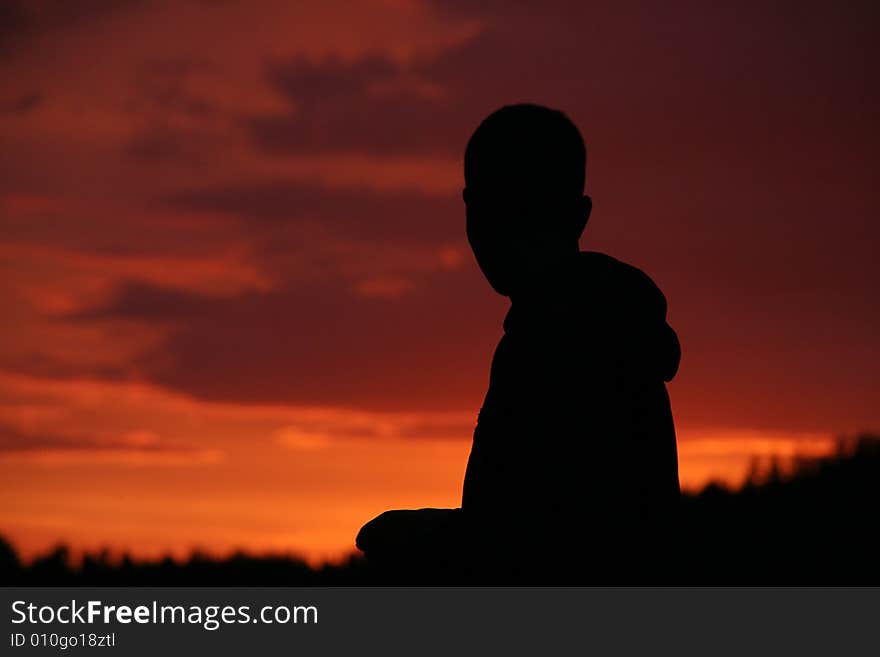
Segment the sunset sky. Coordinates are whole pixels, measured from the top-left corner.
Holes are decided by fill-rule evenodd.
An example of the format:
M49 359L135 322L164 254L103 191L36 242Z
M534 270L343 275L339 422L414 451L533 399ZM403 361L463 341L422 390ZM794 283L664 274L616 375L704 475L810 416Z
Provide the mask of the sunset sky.
M0 422L0 531L28 556L62 540L78 548L112 547L145 556L191 549L299 552L315 561L351 551L358 526L384 509L458 505L470 440L508 303L485 284L467 247L460 195L464 144L482 117L505 103L529 101L561 108L580 126L588 147L587 188L595 207L581 247L608 252L647 271L668 296L669 319L684 345L681 370L669 388L678 430L682 484L694 489L712 478L740 482L752 456L822 453L835 435L880 427L878 261L880 66L875 2L655 2L371 0L75 0L5 0L0 7Z

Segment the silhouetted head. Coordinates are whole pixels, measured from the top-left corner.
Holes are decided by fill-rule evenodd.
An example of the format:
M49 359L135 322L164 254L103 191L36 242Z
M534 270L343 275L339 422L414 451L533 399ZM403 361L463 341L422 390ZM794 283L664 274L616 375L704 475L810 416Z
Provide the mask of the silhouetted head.
M584 194L586 154L583 138L575 125L562 112L533 104L508 105L493 113L480 124L468 143L465 154L465 188L462 194L466 205L468 239L480 268L493 288L502 295L514 296L540 284L556 265L578 252L578 241L589 217L592 202Z

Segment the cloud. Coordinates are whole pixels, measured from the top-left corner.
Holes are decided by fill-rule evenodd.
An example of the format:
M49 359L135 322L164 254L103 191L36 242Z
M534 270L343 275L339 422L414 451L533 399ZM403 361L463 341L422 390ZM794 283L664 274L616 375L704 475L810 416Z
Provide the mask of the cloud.
M6 102L0 103L0 114L24 114L32 111L40 106L45 100L45 95L37 91L24 94Z
M269 65L269 77L273 85L291 103L288 113L254 117L248 125L256 145L269 152L305 153L320 152L359 152L393 154L427 152L449 155L463 152L460 121L449 122L448 102L441 87L419 76L417 72L387 56L374 55L347 62L334 58L317 61L302 57Z
M468 440L473 432L476 412L446 411L425 412L360 410L336 406L205 401L161 386L140 382L85 379L62 380L0 372L0 452L36 454L55 452L67 455L81 451L85 460L89 454L135 454L143 456L191 457L199 463L222 457L225 452L275 444L297 449L315 449L335 444L380 440Z
M463 214L461 201L452 194L437 196L411 190L390 190L378 191L365 188L334 188L292 180L272 180L258 182L196 187L167 195L157 201L162 205L177 211L229 214L238 217L252 228L266 227L274 229L305 222L318 223L332 233L354 239L391 239L401 241L416 239L421 241L461 239L461 223L455 220Z
M272 280L290 285L307 284L317 281L344 281L348 287L366 296L378 298L399 297L402 293L419 287L425 277L462 268L467 260L462 224L462 204L455 194L432 195L409 189L378 190L361 187L336 188L290 180L210 186L181 191L160 199L157 203L178 213L217 215L234 217L248 235L255 257Z
M106 305L69 318L77 323L99 321L132 322L169 327L162 337L131 357L127 369L158 384L205 399L254 403L337 404L352 407L384 409L471 407L478 402L496 329L494 324L481 325L459 319L484 305L486 292L481 285L463 286L461 282L475 276L475 272L440 271L420 276L418 293L401 294L390 303L376 303L377 288L351 287L343 280L315 280L259 293L248 293L226 298L201 295L144 284L125 284ZM460 295L462 287L477 290L476 294ZM452 354L444 347L447 343L458 345Z
M83 0L74 4L63 0L5 0L0 8L0 49L8 49L17 41L43 35L54 30L70 29L136 4L140 4L140 0Z
M335 442L368 440L399 441L425 440L456 441L467 440L472 436L476 419L476 413L465 412L381 413L363 413L341 412L323 417L304 417L297 422L283 426L275 434L276 440L286 448L297 450L327 449Z
M182 445L166 444L151 432L139 431L129 431L117 436L96 437L92 435L82 435L75 433L28 432L10 424L0 423L0 459L4 462L68 465L78 463L96 464L172 466L189 465L204 465L217 462L224 457L219 450L203 449Z
M35 307L47 313L71 313L89 305L123 282L144 282L211 295L234 295L250 289L263 290L270 288L272 283L257 266L247 261L247 256L240 247L238 252L216 253L209 257L178 257L156 254L120 254L80 251L23 243L7 242L0 245L0 268L6 271L7 280L19 282L20 289ZM24 273L39 268L43 280L38 283Z
M556 10L510 11L505 4L503 12L486 7L473 11L450 11L457 20L475 20L480 27L443 50L422 53L404 60L376 52L354 59L296 56L285 60L276 58L267 63L267 79L288 104L287 111L256 114L245 123L255 144L266 153L299 156L310 153L343 153L424 154L461 158L466 139L486 114L502 105L525 100L563 105L597 92L590 104L608 104L600 93L609 81L605 75L597 79L592 70L603 65L601 60L610 44L592 20L583 28L572 15L563 21ZM571 6L574 14L588 13L583 7ZM585 33L599 39L584 42ZM621 88L615 79L614 92Z

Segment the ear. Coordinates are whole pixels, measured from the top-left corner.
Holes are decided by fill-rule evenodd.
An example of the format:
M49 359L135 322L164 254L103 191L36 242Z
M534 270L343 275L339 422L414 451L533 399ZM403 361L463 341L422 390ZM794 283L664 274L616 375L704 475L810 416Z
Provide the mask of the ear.
M580 200L578 211L576 215L574 229L576 234L576 238L579 239L584 231L589 219L592 209L592 199L585 194Z

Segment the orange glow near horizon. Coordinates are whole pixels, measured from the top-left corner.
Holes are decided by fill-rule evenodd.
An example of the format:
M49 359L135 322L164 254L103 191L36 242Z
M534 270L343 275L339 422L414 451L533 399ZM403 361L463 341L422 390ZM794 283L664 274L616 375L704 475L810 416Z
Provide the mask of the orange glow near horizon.
M169 554L181 558L196 549L217 556L237 550L299 554L313 563L338 559L352 552L354 535L362 523L387 508L457 507L469 445L466 433L474 418L474 413L371 413L340 409L257 406L202 402L149 385L80 381L59 382L3 375L0 379L2 396L20 400L12 412L25 420L34 436L57 434L73 423L90 435L99 436L116 422L152 424L154 431L127 432L122 443L97 441L87 446L71 438L69 446L6 452L0 460L0 527L26 560L63 541L76 552L106 549L147 559ZM679 440L682 487L693 490L713 481L739 486L754 458L817 456L831 451L832 437L809 434L787 435L738 430L684 433ZM178 444L208 444L208 449L170 448L172 436Z
M71 455L6 460L0 467L4 503L0 518L6 537L27 560L62 542L76 552L108 550L146 559L169 555L181 559L195 550L219 556L242 550L256 554L277 553L301 555L311 563L338 560L354 551L354 535L365 521L388 508L458 507L469 444L465 441L380 439L365 441L339 441L321 448L286 454L284 448L262 451L261 458L233 453L218 462L166 463L160 476L149 459L105 455L84 459ZM681 442L682 487L693 491L711 480L733 486L741 484L754 455L733 437ZM761 456L820 455L831 451L832 441L812 437L806 449L795 440L769 436L759 439L774 450ZM309 473L321 473L320 480L310 479Z

